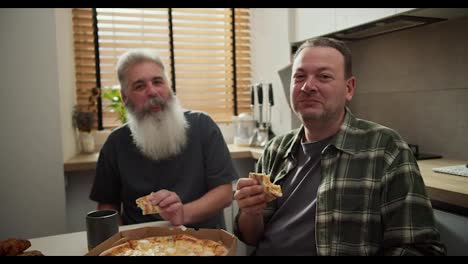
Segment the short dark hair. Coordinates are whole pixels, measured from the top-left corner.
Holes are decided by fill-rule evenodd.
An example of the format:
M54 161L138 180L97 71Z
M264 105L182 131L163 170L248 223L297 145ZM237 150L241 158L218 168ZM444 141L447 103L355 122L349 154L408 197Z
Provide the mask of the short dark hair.
M294 60L300 52L304 49L310 47L330 47L335 49L343 55L344 59L344 64L345 78L347 79L352 76L352 59L351 52L345 42L336 39L325 37L317 37L319 38L310 39L301 44L297 50L294 55Z

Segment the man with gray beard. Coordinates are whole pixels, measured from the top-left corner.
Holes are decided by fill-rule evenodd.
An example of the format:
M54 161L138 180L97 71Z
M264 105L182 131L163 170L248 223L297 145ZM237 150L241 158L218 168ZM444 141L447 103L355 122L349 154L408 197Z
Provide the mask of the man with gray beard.
M225 228L223 209L232 203L232 183L238 176L233 166L229 151L219 128L209 116L203 113L183 109L171 88L161 60L156 54L148 50L134 50L123 54L117 64L117 69L122 98L126 106L128 122L112 132L101 149L97 165L96 174L91 192L90 198L98 203L98 209L115 209L121 213L122 224L132 224L151 221L166 220L175 225L183 225L196 228ZM135 199L150 194L152 204L161 208L160 214L142 215L142 210L136 206Z

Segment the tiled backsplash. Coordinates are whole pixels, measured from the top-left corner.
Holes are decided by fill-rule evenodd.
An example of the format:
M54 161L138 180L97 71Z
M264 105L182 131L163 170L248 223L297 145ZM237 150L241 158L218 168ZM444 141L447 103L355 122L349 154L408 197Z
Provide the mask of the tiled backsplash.
M353 71L357 78L356 85L356 93L350 105L351 109L357 116L374 121L395 129L404 137L407 142L420 145L420 152L442 154L445 158L462 159L468 159L468 81L468 36L465 31L468 26L468 18L463 18L412 29L350 43L350 47L353 54Z

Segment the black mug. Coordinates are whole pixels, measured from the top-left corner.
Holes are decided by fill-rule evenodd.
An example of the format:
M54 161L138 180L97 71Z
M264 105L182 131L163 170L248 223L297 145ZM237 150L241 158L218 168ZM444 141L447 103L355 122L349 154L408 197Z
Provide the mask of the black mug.
M92 249L115 234L119 232L119 221L120 215L116 210L108 209L102 210L97 210L87 213L86 218L86 226L87 236L88 250Z

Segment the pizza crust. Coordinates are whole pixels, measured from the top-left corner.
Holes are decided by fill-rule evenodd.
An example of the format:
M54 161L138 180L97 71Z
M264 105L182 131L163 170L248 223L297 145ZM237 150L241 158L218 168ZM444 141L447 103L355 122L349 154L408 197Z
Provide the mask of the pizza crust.
M260 185L262 185L266 196L267 202L269 202L277 198L282 197L282 190L280 185L274 185L270 180L270 176L265 174L259 173L251 173L253 172L249 173L249 178L256 179Z
M142 210L142 214L145 215L152 214L156 214L160 212L161 210L161 208L159 206L155 205L153 205L149 199L153 192L151 192L151 193L145 196L139 198L135 201L138 207Z
M16 238L9 238L9 239L1 241L0 242L0 256L15 256L23 252L31 246L31 242L28 240Z
M99 256L222 256L227 255L228 249L222 243L207 239L201 239L185 234L173 234L175 235L150 237L141 239L131 240L103 251Z

